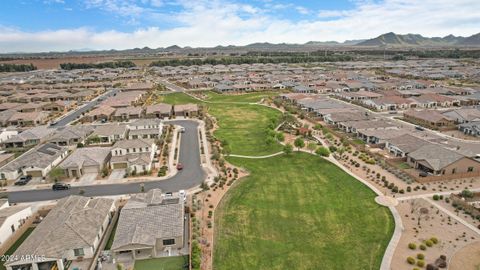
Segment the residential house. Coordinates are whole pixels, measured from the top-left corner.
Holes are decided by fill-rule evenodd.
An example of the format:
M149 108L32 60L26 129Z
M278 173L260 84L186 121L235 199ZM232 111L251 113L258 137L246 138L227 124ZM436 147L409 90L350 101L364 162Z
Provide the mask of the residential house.
M8 119L7 124L13 126L22 126L20 127L35 126L42 125L46 123L49 115L48 113L41 111L43 112L18 112L14 114Z
M454 121L446 116L440 112L435 110L424 110L420 111L414 110L408 110L403 113L403 118L407 121L426 127L433 129L453 129L455 126Z
M89 147L87 148L78 148L63 161L59 166L59 167L65 171L65 175L70 178L79 178L86 174L97 174L101 173L103 169L107 166L111 156L111 147Z
M480 170L480 164L479 162L456 152L435 144L427 144L408 154L407 162L414 168L425 173L432 175L450 175L466 173L477 172Z
M198 115L199 109L197 104L181 104L179 105L175 105L174 108L174 115L176 116L193 117Z
M55 130L47 127L48 126L38 126L40 127L35 127L22 132L17 135L13 136L6 140L2 142L2 146L6 149L17 148L26 148L35 146L47 140Z
M82 118L82 122L93 122L97 121L106 122L111 119L114 114L116 110L115 108L108 106L100 106L84 114L86 115Z
M140 107L136 107L128 106L130 107L126 107L118 108L115 112L113 118L118 121L127 121L131 119L136 119L140 118L143 114L143 109Z
M0 154L0 167L4 166L5 165L11 161L15 159L15 154L11 153L2 153L4 154Z
M16 135L18 135L18 131L17 129L9 128L4 128L0 130L0 143L1 143L11 138Z
M76 146L80 143L85 143L85 139L94 131L93 127L89 125L77 125L75 126L67 126L58 128L54 134L48 139L48 142L53 143L60 146Z
M430 144L430 142L424 140L412 135L408 134L401 134L403 135L386 140L385 149L396 157L406 157L409 153L414 151L425 145Z
M50 170L60 163L67 155L68 151L67 148L58 146L50 143L47 143L31 149L6 165L0 168L0 179L14 180L23 175L29 175L33 177L46 177Z
M125 169L131 172L140 173L149 172L152 168L152 164L157 148L157 147L153 140L149 139L134 139L130 140L125 140L117 141L114 145L111 150L112 156L110 163L112 169Z
M8 240L25 222L28 218L32 216L32 211L31 206L27 205L20 205L8 206L0 208L0 246Z
M465 134L470 136L479 137L480 135L480 121L475 121L471 122L465 123L458 125L458 129Z
M157 139L161 136L163 129L163 122L159 119L139 119L128 124L128 130L129 128L127 139L136 139L140 138L147 139Z
M62 270L67 269L67 265L78 260L92 259L116 209L115 208L114 200L105 198L94 198L72 195L59 200L57 204L17 249L5 264L6 270L25 269L55 269Z
M146 117L149 118L167 118L171 117L172 113L172 105L168 104L158 103L160 104L151 105L146 107Z
M184 200L182 195L164 195L160 189L154 189L147 192L134 195L126 204L121 211L114 239L111 250L114 252L114 256L121 254L129 254L134 259L139 259L169 256L172 250L182 248L185 243L184 235L185 227Z
M108 124L97 126L92 134L88 140L90 144L112 144L117 141L125 139L127 136L127 125L123 124L116 123L112 124Z

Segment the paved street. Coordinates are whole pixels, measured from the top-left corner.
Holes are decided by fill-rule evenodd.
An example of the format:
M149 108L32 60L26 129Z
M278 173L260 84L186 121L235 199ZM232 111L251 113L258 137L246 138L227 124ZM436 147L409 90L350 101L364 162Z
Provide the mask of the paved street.
M68 114L64 117L56 122L56 123L51 125L51 127L58 127L65 126L77 119L83 113L88 111L99 104L105 99L109 97L113 96L120 90L116 89L112 89L92 100L88 103L78 108L74 111Z
M189 189L198 185L204 181L206 174L201 165L198 141L198 122L187 120L178 120L170 122L185 127L186 132L182 134L181 145L179 151L179 160L184 165L184 169L180 171L174 176L166 180L150 181L144 183L145 191L155 188L159 188L166 192L172 192L184 189ZM84 190L84 196L107 196L136 193L140 192L140 183L115 184L97 185L78 187L73 187L69 190L65 191L53 191L49 189L42 189L25 191L11 192L8 195L9 201L13 203L41 201L59 199L68 195L75 194L79 194L80 189Z
M185 89L170 82L166 80L162 80L158 82L165 86L168 90L176 92L184 92L185 90Z

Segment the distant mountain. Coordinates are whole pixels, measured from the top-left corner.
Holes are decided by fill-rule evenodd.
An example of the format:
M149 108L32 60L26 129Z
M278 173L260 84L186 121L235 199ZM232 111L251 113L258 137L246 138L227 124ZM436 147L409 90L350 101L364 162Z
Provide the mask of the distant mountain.
M458 36L450 35L443 37L434 37L430 38L417 34L410 34L402 35L391 32L379 36L375 38L366 40L355 45L360 46L426 46L480 46L480 33L467 38Z
M470 46L478 46L480 43L480 33L479 33L477 34L476 34L464 39L461 44L461 45Z

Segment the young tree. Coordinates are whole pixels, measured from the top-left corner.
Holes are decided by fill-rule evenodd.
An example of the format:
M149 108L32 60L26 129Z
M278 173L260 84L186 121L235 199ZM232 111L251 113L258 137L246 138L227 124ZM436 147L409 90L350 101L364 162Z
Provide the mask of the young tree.
M276 139L281 142L283 142L285 139L284 133L282 132L278 132L276 135Z
M305 143L303 139L299 137L295 139L294 143L295 147L297 147L299 149L304 147L305 145Z
M322 146L318 148L315 153L319 155L324 157L328 157L330 155L330 151L325 147Z
M308 143L307 148L309 151L313 153L317 148L317 144L313 142L309 142L311 143Z
M287 144L283 147L283 151L286 155L290 155L293 151L293 146L289 143Z

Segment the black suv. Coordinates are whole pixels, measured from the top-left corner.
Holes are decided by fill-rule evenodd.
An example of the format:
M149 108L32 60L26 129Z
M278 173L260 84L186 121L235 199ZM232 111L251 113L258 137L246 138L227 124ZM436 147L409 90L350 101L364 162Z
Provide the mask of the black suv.
M15 182L14 185L22 186L27 184L31 179L32 181L32 176L29 175L25 176L20 177L20 179Z
M52 185L52 190L66 190L70 189L70 184L60 183L56 183Z

